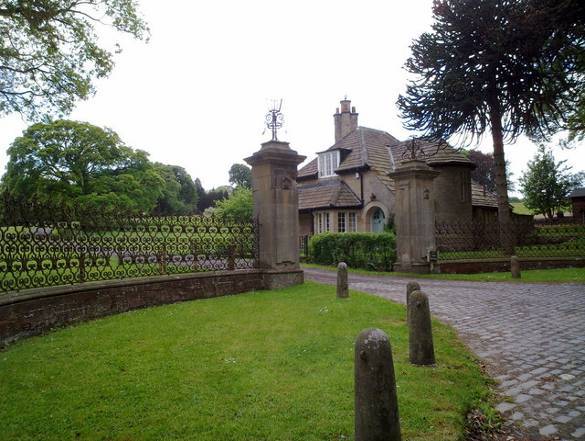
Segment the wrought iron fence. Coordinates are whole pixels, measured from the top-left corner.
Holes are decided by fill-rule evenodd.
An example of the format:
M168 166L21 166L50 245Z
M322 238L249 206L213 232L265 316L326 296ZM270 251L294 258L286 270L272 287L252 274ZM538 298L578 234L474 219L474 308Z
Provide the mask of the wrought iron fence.
M302 235L300 236L299 237L299 251L300 257L304 258L308 258L309 256L309 243L310 235Z
M235 222L215 217L199 216L157 216L65 210L56 210L49 214L46 210L28 209L5 210L0 227L0 293L30 288L63 285L94 281L207 271L247 269L256 267L258 224Z
M497 222L477 222L463 223L451 222L449 223L436 223L435 228L438 256L439 260L478 259L505 257L510 255L505 249L504 244L509 243L514 246L514 254L520 257L560 258L585 257L585 225L571 222L527 223L516 223L509 230L501 231Z

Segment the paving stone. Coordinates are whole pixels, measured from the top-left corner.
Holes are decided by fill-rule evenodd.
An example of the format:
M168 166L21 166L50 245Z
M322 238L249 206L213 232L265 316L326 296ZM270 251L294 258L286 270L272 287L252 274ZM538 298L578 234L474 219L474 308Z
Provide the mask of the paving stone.
M516 404L507 402L504 402L497 405L496 408L499 412L504 413L516 407Z
M539 433L544 436L550 436L558 432L558 429L553 425L548 425L544 427L542 427L539 431Z
M583 427L575 430L571 435L572 436L575 438L580 438L585 437L585 427Z

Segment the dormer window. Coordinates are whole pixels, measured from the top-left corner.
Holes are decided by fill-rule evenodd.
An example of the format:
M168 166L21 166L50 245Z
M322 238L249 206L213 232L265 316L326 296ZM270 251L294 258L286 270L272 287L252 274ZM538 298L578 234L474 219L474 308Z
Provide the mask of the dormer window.
M335 175L334 171L339 165L339 150L333 150L335 151L330 151L319 154L318 165L319 177L329 177Z

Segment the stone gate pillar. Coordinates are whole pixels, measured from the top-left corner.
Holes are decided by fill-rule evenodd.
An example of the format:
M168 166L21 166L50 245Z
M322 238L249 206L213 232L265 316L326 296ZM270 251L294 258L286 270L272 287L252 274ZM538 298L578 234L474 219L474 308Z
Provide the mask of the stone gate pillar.
M394 267L395 271L413 272L422 273L429 272L430 266L428 259L429 251L436 251L433 181L439 174L428 166L425 161L414 159L402 162L389 176L394 179L396 188L395 209L395 218L397 249L397 262Z
M264 279L266 288L271 289L303 283L303 272L300 268L299 261L299 216L298 212L297 167L306 158L290 148L288 142L270 141L262 144L261 149L245 160L252 168L252 180L254 203L254 215L259 225L259 257L258 266L265 271Z

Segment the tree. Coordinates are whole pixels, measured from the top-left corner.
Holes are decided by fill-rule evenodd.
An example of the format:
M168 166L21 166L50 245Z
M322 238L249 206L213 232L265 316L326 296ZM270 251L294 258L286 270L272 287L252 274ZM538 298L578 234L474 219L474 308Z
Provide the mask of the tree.
M220 200L215 202L216 211L213 213L219 216L233 221L244 222L251 222L253 217L253 197L251 189L244 187L239 187L226 199Z
M198 201L198 210L201 214L208 208L214 206L216 201L227 199L229 195L227 188L223 187L218 187L218 188L207 191L204 190Z
M555 161L551 150L546 148L544 145L540 145L539 149L533 160L529 161L526 170L520 178L521 190L524 196L524 203L529 209L542 214L551 219L553 218L555 213L563 210L568 204L567 196L573 188L579 185L583 180L582 174L570 174L570 167L566 166L564 161Z
M58 202L91 210L120 209L150 212L154 207L164 188L164 180L149 161L147 153L127 147L113 130L99 128L88 123L65 120L60 120L50 123L40 123L30 126L12 144L8 150L9 160L1 185L4 192L10 196L20 200L35 200L48 203Z
M431 140L453 140L456 135L462 143L491 131L494 154L496 191L498 198L498 215L504 245L510 253L514 247L505 234L511 227L511 212L509 208L504 151L504 140L515 140L522 133L532 137L545 137L562 127L568 109L574 102L579 83L562 69L554 69L558 62L554 49L555 29L547 24L540 13L534 13L536 3L552 4L552 0L436 0L433 7L434 21L431 32L423 33L412 45L412 54L405 66L414 77L409 83L405 94L399 97L398 104L405 121L405 128L420 131Z
M476 168L471 173L471 179L483 186L490 192L496 192L495 175L495 166L493 154L486 154L478 150L470 150L468 153L468 159L475 164ZM509 171L507 160L506 163L507 185L508 190L514 190L514 184L511 178L513 173Z
M232 165L229 171L229 183L236 187L252 188L252 180L251 169L247 166L243 164L236 164L238 163Z
M196 184L184 168L179 166L156 163L154 168L164 180L165 184L163 188L162 193L157 202L154 212L163 215L183 215L192 214L197 211L198 199L198 194Z
M109 26L121 32L142 40L148 37L148 28L138 13L135 0L0 0L0 115L17 112L33 120L47 114L66 114L71 111L76 100L88 98L94 92L93 79L107 76L114 66L112 50L100 46L95 31L96 24ZM116 44L115 51L119 53L119 45Z

